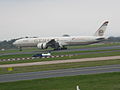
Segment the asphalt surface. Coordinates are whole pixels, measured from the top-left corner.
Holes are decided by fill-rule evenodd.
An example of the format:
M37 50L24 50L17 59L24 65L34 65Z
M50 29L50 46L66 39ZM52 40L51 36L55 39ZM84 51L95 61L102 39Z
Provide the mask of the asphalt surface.
M54 70L46 71L34 72L22 73L12 74L8 74L0 75L0 82L9 82L23 80L29 80L34 79L47 78L56 77L71 76L79 75L94 74L102 73L115 72L120 72L120 64L116 65L110 65L102 66L90 67L76 68L66 69Z
M115 49L119 49L120 48L120 44L118 47L118 45L116 46L112 46L98 47L93 47L87 48L73 49L62 50L54 51L51 52L63 52L76 51L86 51L99 50L106 50ZM24 52L22 50L22 52L8 53L0 53L0 56L6 55L10 55L23 54L34 54L46 52L47 51L38 51Z

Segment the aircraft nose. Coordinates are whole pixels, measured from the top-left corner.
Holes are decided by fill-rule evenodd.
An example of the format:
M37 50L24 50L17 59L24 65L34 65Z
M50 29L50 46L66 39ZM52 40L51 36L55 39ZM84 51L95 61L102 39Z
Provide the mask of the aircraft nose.
M13 42L14 47L15 46L19 45L18 44L17 41Z
M13 45L16 45L16 42L13 42Z

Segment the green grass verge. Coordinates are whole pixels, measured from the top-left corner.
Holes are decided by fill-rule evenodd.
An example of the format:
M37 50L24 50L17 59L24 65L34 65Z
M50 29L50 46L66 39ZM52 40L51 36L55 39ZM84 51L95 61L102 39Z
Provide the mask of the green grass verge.
M119 50L120 50L120 49L109 49L110 50L93 50L81 51L73 51L61 52L53 52L52 55L65 55L70 54L83 53L96 52L109 51L116 51L117 52Z
M108 52L110 53L106 52L108 53L99 53L91 54L81 55L73 56L69 57L69 56L64 57L50 58L44 58L29 60L24 60L16 61L12 61L0 62L0 64L9 64L22 63L34 62L47 61L57 60L61 60L74 59L87 58L99 57L103 56L101 57L108 56L115 56L120 55L120 52Z
M120 90L120 72L115 72L117 73L106 73L102 74L88 75L71 76L65 77L50 78L46 79L40 79L32 80L20 81L14 82L0 83L0 90L76 90L76 86L78 85L80 86L80 90Z
M74 68L87 67L98 66L109 65L120 64L120 60L107 60L105 61L94 61L84 62L70 63L57 64L45 65L30 66L18 67L13 68L13 71L10 72L9 73L7 69L9 68L0 68L0 74L8 74L17 73L32 72L40 71L53 70L61 69Z
M0 51L1 55L3 53L11 53L20 52L19 50L20 49L8 49L10 50ZM23 52L27 52L39 50L38 51L40 50L36 48L31 47L33 48L23 48L23 51L20 51Z
M67 52L69 51L65 52L67 51L63 52L52 52L52 55L65 55L79 53L85 53L92 52L96 52L109 51L116 51L117 53L117 50L120 50L120 49L111 49L109 50L96 50L82 51L71 51ZM23 58L28 57L32 57L33 54L17 54L13 55L8 55L0 56L0 59L7 59L14 58L18 58L25 57Z
M74 49L77 48L75 49L80 48L86 48L97 47L101 47L114 46L119 46L120 44L120 43L104 43L106 44L102 43L104 44L93 44L87 45L75 46L68 46L68 48L72 48Z
M14 55L8 55L0 56L0 59L8 59L15 58L19 58L23 57L23 58L27 57L31 57L33 55L31 54L16 54Z

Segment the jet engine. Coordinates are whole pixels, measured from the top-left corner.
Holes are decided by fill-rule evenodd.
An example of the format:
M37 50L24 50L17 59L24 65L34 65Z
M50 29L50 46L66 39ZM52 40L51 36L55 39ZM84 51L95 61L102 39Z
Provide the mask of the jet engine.
M38 43L37 46L37 48L42 49L47 49L47 44L45 43Z

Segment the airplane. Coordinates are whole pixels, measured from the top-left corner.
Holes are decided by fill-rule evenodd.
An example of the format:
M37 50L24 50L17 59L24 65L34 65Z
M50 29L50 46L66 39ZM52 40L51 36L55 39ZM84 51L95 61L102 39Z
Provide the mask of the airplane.
M22 47L36 47L40 49L47 49L49 47L54 48L54 50L60 50L67 49L67 46L80 45L86 45L91 44L98 43L102 41L107 39L104 35L104 34L106 30L107 24L108 26L108 21L105 21L101 26L95 33L93 36L76 36L60 37L41 37L35 38L37 37L33 38L24 38L16 40L13 44L14 45L20 48L20 52L22 49Z

